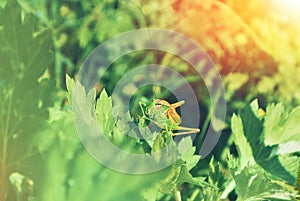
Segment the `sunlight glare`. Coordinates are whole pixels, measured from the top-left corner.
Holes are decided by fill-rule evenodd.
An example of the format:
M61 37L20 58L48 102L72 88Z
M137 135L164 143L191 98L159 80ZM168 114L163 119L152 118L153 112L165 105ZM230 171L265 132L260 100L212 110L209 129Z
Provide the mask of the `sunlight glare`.
M288 12L297 12L297 14L300 10L300 0L273 0L276 5L279 8L283 11Z

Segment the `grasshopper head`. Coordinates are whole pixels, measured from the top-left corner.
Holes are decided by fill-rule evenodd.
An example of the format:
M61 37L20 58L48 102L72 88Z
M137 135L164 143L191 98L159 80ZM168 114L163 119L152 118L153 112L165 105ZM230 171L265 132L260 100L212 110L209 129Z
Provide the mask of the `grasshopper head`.
M157 110L161 109L162 106L166 106L169 107L170 105L170 103L166 102L168 101L157 99L152 100L154 101L156 109L159 109Z

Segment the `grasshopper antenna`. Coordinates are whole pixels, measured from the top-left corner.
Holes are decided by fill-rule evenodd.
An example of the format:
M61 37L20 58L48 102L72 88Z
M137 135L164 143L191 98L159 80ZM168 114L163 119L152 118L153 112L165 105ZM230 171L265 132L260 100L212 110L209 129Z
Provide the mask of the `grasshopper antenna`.
M128 2L134 6L140 13L142 15L145 27L146 28L148 28L147 26L147 21L142 9L140 5L139 5L135 2L132 0L127 0L127 2ZM155 75L155 82L153 90L152 100L153 100L157 91L157 87L156 84L158 77L158 70L157 68ZM154 50L150 49L151 50L147 50L151 52L151 61L152 59L151 63L154 64L156 63L156 59L155 57ZM153 42L153 38L149 30L150 29L147 29L147 31L151 45Z

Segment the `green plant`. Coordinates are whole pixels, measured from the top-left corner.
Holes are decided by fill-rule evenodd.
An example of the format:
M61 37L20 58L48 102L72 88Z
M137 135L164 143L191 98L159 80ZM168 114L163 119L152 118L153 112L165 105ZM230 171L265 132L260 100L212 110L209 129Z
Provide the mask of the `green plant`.
M203 180L206 178L197 177L193 177L189 172L197 163L201 157L194 155L195 147L191 147L187 150L188 147L192 142L190 138L186 138L178 143L178 150L187 151L181 153L182 157L173 164L161 171L151 174L151 177L143 176L144 179L139 181L133 189L136 194L143 194L147 200L157 198L158 191L168 194L174 194L177 200L180 194L177 189L182 184L186 182L194 185L205 186L212 188L214 187L209 185ZM99 125L103 132L114 145L124 150L135 153L146 154L150 154L158 151L165 147L169 143L176 143L171 139L168 138L172 135L168 133L169 137L164 137L166 133L152 133L153 137L153 141L144 141L127 135L123 125L128 125L128 119L120 119L116 123L113 116L112 100L103 89L98 100L97 99L95 111ZM75 104L80 103L87 107L82 114L74 114L83 117L82 121L91 122L92 117L89 113L93 110L93 104L96 97L94 88L86 94L84 89L78 81L76 84L68 77L69 101ZM176 150L174 149L168 149L168 155L174 155ZM76 100L72 99L72 95L78 98ZM140 162L136 161L136 166L138 166ZM143 131L144 125L140 125ZM148 129L148 131L144 130L143 132L150 132ZM128 176L132 178L136 176Z
M1 45L0 50L0 97L1 101L0 106L0 161L1 165L0 200L14 200L17 196L19 200L24 199L19 196L20 189L14 193L12 188L8 186L9 176L15 172L19 172L27 178L34 181L38 186L40 175L33 172L40 171L30 164L40 163L39 153L35 148L33 143L40 131L44 129L45 124L48 118L48 108L53 105L53 99L52 95L54 91L53 82L48 78L46 69L52 64L53 54L52 50L53 44L51 37L51 33L49 29L36 29L37 19L31 14L27 14L22 17L21 7L13 0L7 2L4 8L0 8L0 41ZM27 196L31 196L32 192L28 192Z
M296 154L300 150L298 135L292 132L300 132L294 128L298 126L299 106L289 113L284 110L283 104L270 104L266 110L266 114L261 115L257 100L241 109L238 116L234 115L232 118L232 127L234 139L239 156L238 162L230 161L231 169L237 171L232 174L236 182L239 199L244 200L258 199L283 200L296 200L296 194L293 190L297 176L297 167L294 165L299 163L299 158ZM255 178L255 182L250 181L250 177ZM244 189L249 187L249 191ZM242 183L246 181L250 183Z
M300 177L299 100L299 23L288 22L284 16L271 17L275 14L270 7L266 13L260 0L252 0L242 7L234 0L197 3L183 0L153 1L138 0L130 1L106 0L73 1L21 0L0 1L0 201L23 200L91 201L130 200L169 201L173 200L204 201L227 200L299 200ZM193 143L186 135L177 145L171 136L172 128L162 132L152 132L140 122L137 127L143 135L148 136L146 141L127 135L130 125L137 123L138 101L152 102L153 97L173 101L171 93L163 88L155 92L147 86L138 89L132 98L130 104L131 110L115 121L115 109L110 96L116 84L125 73L140 65L155 63L171 67L185 77L191 84L199 101L201 117L199 124L203 134L210 122L211 102L206 86L213 86L214 82L204 83L187 62L169 53L149 50L134 52L117 59L104 74L96 89L88 93L65 74L74 78L87 55L104 40L125 31L147 27L155 27L166 28L182 32L196 41L211 55L222 77L226 89L227 111L226 126L217 145L210 155L200 160L198 153L202 143L202 132ZM137 175L121 173L106 167L94 159L80 140L74 123L73 96L73 88L77 86L76 95L84 103L84 118L89 118L92 110L101 129L105 131L105 137L115 146L127 152L138 154L152 154L171 144L178 146L178 151L170 148L166 151L171 157L180 152L181 157L163 170L149 174ZM168 84L175 87L180 84L170 77ZM125 89L138 88L130 83ZM156 77L163 80L163 75L158 72ZM113 154L110 160L116 160L118 156ZM120 51L119 47L115 46L112 51ZM206 75L211 77L211 72L207 69ZM123 95L129 97L125 90Z

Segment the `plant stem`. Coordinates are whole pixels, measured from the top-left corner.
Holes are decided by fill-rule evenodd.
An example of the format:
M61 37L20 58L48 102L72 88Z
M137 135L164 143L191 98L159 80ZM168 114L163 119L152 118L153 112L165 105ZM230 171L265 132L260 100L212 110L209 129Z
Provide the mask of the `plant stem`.
M300 193L300 161L299 164L297 176L296 186L296 190L298 190L299 195Z
M196 198L200 191L201 190L197 189L193 192L192 196L187 200L190 201L195 201Z
M174 192L175 200L177 201L181 201L181 195L179 190L178 192L176 185L174 187Z
M21 201L21 192L18 192L17 190L17 201Z
M197 142L199 142L203 143L203 140L207 131L208 127L210 123L211 117L211 113L212 111L211 106L207 106L208 111L205 119L202 125L200 134L197 140Z
M4 201L5 200L6 186L6 163L5 165L6 161L6 148L7 142L6 144L6 139L4 139L3 142L3 154L1 166L1 176L0 193L0 201Z
M12 103L12 92L11 90L9 94L8 105L8 111L6 121L6 123L3 134L3 142L1 166L1 174L0 193L0 201L4 201L6 198L6 191L7 169L7 146L9 135L9 128L11 115Z
M211 112L212 112L211 106L208 106L208 113L207 114L209 115L207 115L202 127L203 131L206 132L210 123L211 119L211 114L212 116Z

